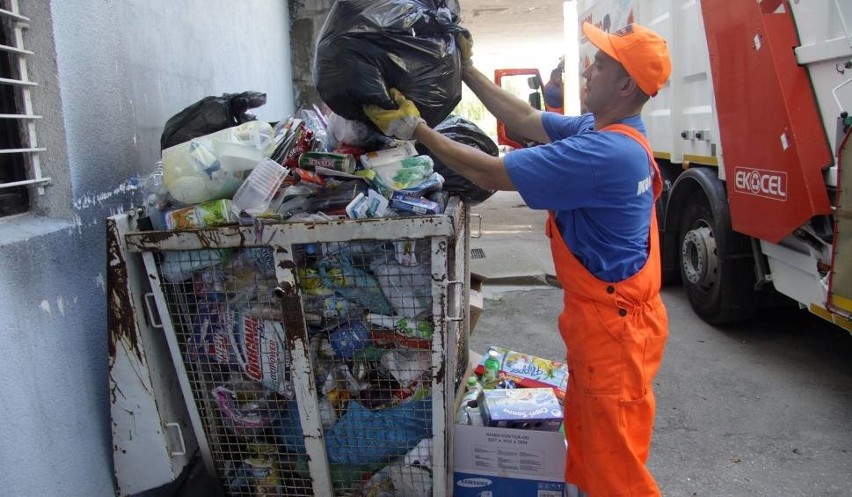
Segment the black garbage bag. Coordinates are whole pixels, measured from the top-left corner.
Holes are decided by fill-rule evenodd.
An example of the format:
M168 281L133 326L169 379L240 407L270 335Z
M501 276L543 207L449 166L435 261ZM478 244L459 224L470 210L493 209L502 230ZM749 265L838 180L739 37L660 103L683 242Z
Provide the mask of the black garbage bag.
M434 128L437 132L453 140L476 148L493 156L499 156L499 148L492 139L474 123L460 116L451 115ZM483 189L452 170L431 153L428 149L417 143L416 148L420 154L426 154L433 158L434 170L443 176L445 180L442 190L459 195L468 205L476 205L484 201L493 195L495 191Z
M434 126L449 115L461 99L461 60L454 33L462 29L458 23L458 2L443 0L337 0L331 9L319 35L314 72L314 84L321 98L334 112L347 119L361 121L375 128L361 109L363 105L374 104L387 109L394 109L398 107L388 93L388 88L396 88L416 104L423 118L430 126Z
M165 149L183 142L256 119L254 115L248 114L247 110L259 107L265 104L267 98L265 93L249 91L236 94L227 93L220 96L208 96L189 106L173 116L166 122L161 138L161 150Z

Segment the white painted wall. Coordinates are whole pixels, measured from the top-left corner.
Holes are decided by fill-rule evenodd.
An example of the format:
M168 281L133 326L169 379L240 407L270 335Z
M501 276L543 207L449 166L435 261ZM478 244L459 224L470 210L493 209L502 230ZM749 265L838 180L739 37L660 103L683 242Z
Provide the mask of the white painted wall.
M21 0L21 11L34 20L28 36L40 49L30 66L41 87L35 106L46 117L39 125L40 141L49 148L47 168L54 180L46 198L39 199L35 215L0 220L0 395L0 486L2 495L90 497L113 495L107 356L105 265L105 218L140 204L141 194L129 178L148 174L159 155L159 138L164 122L179 110L207 95L253 90L267 92L269 103L254 112L263 120L275 121L294 113L287 1L273 0L73 0ZM55 55L46 51L55 44Z

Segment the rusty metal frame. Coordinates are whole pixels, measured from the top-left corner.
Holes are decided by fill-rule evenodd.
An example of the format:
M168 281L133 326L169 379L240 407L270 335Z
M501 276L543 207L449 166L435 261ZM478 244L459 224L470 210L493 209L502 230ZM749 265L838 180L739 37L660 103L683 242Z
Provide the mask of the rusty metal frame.
M333 495L329 467L320 419L317 391L310 361L310 347L297 286L292 246L299 244L364 240L430 239L432 253L431 264L434 327L444 332L432 334L432 364L433 496L449 495L452 481L449 477L452 449L451 414L454 395L456 366L452 360L458 352L451 337L458 333L467 333L468 241L467 207L455 196L448 202L447 215L358 220L340 220L312 223L274 223L179 231L141 232L125 234L125 242L129 251L142 253L158 307L168 309L159 281L154 252L216 248L235 248L269 246L275 252L277 288L274 292L281 302L288 353L292 361L290 368L305 441L314 495ZM216 473L198 408L193 400L188 373L183 363L171 318L166 315L163 320L171 351L190 410L190 415L203 459L211 474ZM450 287L457 284L462 288L453 293ZM458 316L454 319L447 319L451 310Z

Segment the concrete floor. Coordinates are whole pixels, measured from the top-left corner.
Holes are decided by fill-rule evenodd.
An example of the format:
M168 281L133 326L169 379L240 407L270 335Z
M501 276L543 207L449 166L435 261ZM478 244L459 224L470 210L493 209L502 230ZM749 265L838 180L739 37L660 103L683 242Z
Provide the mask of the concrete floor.
M670 338L663 366L655 381L658 409L653 446L649 466L666 496L852 496L852 338L849 334L800 310L788 311L735 328L717 329L696 319L680 287L666 287L662 293L670 318ZM485 284L485 310L470 341L471 350L482 352L492 344L557 360L565 353L554 322L561 305L561 290L548 287L490 287Z
M711 327L695 316L681 287L673 286L662 289L670 323L670 337L664 362L655 382L658 406L654 442L649 464L666 496L848 496L852 494L852 335L796 308L764 314L750 322L727 328ZM484 312L470 340L470 349L481 354L491 344L552 359L563 359L565 350L556 328L556 318L561 306L561 289L531 284L553 270L547 259L547 241L540 230L545 214L519 206L520 198L514 193L500 193L473 210L483 213L483 238L472 240L472 246L482 248L486 258L472 263L472 270L487 279L483 287L485 299ZM518 277L524 271L529 278Z

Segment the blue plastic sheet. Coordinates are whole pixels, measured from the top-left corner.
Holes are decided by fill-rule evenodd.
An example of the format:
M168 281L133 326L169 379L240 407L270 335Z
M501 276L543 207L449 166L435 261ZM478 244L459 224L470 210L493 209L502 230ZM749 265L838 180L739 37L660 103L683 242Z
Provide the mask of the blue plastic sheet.
M409 402L385 409L370 410L355 401L351 401L346 412L332 429L326 430L324 435L329 462L355 466L360 465L383 464L406 454L422 440L432 436L432 420L431 397L423 400ZM305 453L303 436L296 407L293 403L283 414L276 424L276 433L278 442L292 451L301 454Z

